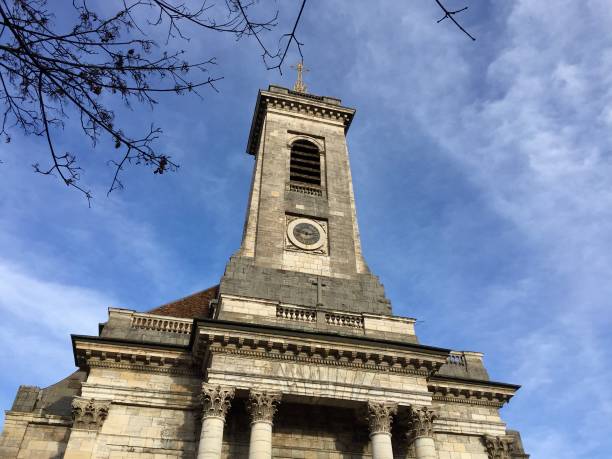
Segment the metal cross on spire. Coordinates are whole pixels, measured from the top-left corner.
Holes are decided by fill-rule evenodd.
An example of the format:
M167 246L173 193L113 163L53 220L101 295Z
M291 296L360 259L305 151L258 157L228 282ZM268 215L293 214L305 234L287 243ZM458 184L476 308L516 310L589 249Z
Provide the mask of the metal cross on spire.
M310 70L303 66L303 61L299 61L295 66L290 67L297 70L297 78L296 82L293 87L293 90L297 92L305 93L307 92L307 88L303 81L303 72L307 72Z

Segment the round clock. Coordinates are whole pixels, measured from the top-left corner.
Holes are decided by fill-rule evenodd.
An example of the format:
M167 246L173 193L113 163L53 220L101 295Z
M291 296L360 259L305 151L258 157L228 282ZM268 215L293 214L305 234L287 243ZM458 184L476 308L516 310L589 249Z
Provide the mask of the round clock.
M324 237L325 233L321 225L315 221L304 218L299 218L290 222L287 228L287 234L290 241L296 246L305 250L315 250L321 248L325 241Z

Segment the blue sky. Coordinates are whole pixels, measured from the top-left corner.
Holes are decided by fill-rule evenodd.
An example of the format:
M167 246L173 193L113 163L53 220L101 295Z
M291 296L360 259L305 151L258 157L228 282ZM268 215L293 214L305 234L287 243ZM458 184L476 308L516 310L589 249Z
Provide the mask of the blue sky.
M524 385L502 414L509 426L520 430L531 458L605 458L612 447L611 404L605 389L612 377L607 355L611 347L612 297L612 140L612 12L607 1L559 2L510 1L506 2L449 1L449 6L469 4L462 23L478 38L474 44L449 24L436 24L439 14L433 2L387 2L380 0L349 7L345 1L309 2L300 29L307 67L306 82L313 93L336 96L358 111L348 136L363 247L370 268L381 277L397 314L419 318L417 331L422 343L483 352L492 379ZM63 149L82 152L83 179L96 195L90 210L81 196L47 177L33 175L30 164L47 160L44 139L15 135L11 144L0 144L0 349L0 407L8 409L19 384L47 386L73 370L69 333L95 334L109 305L144 310L217 283L228 257L239 247L253 159L244 153L257 90L271 84L292 85L294 76L288 68L283 76L264 70L254 43L193 30L187 48L193 59L216 56L219 64L212 73L224 76L217 93L205 90L203 101L194 97L163 98L154 113L145 107L119 114L130 127L141 133L153 120L165 129L158 145L182 164L179 172L156 177L148 170L135 168L125 173L126 190L104 197L112 174L102 150L93 150L73 124L56 134ZM295 13L283 2L282 20Z

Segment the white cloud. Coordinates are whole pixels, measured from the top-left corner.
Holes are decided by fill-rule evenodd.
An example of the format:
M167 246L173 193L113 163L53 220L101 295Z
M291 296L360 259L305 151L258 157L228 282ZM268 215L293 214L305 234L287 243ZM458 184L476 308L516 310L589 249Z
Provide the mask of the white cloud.
M0 331L0 365L3 375L1 400L4 408L8 408L19 384L35 385L44 387L58 381L75 370L70 341L70 333L97 335L97 324L106 320L106 308L116 303L111 296L95 290L49 281L32 274L23 268L4 259L0 259L0 320L2 324Z
M388 18L373 22L358 16L364 43L358 65L352 73L356 94L375 87L385 108L400 120L411 115L479 189L491 209L511 225L525 239L526 261L533 263L523 268L530 281L527 291L521 281L511 281L501 289L483 289L482 304L488 311L502 311L507 304L507 292L524 292L509 295L513 303L512 318L520 325L499 323L500 313L479 319L469 333L478 334L481 326L495 331L494 344L500 354L512 345L505 371L525 387L518 396L534 402L548 415L558 412L554 404L543 402L544 397L558 397L568 403L568 416L589 416L594 425L607 426L610 408L604 393L599 395L592 374L605 381L612 376L601 350L610 348L612 288L609 278L612 271L612 138L609 133L612 98L612 40L609 33L612 23L609 4L601 1L556 3L553 13L545 2L515 1L511 7L492 5L492 17L505 23L496 30L481 30L492 42L469 43L453 28L435 28L425 13L428 9L410 5L402 17L402 35ZM591 457L609 434L593 440L587 429L557 432L530 425L527 444L534 457ZM571 448L572 442L582 442L583 448ZM533 423L538 417L537 413L528 415ZM556 424L557 419L538 420Z

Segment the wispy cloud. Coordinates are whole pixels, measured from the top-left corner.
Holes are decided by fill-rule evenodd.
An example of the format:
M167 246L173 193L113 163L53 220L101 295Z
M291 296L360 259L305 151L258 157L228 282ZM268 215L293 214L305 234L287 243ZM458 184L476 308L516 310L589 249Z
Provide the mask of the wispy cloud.
M106 308L116 303L116 299L100 291L46 280L43 276L33 274L24 267L0 258L0 320L3 325L0 329L0 345L3 351L0 355L0 365L3 375L1 386L1 401L3 406L8 408L19 384L38 385L44 386L54 383L75 370L69 336L72 333L97 335L97 324L106 320Z

